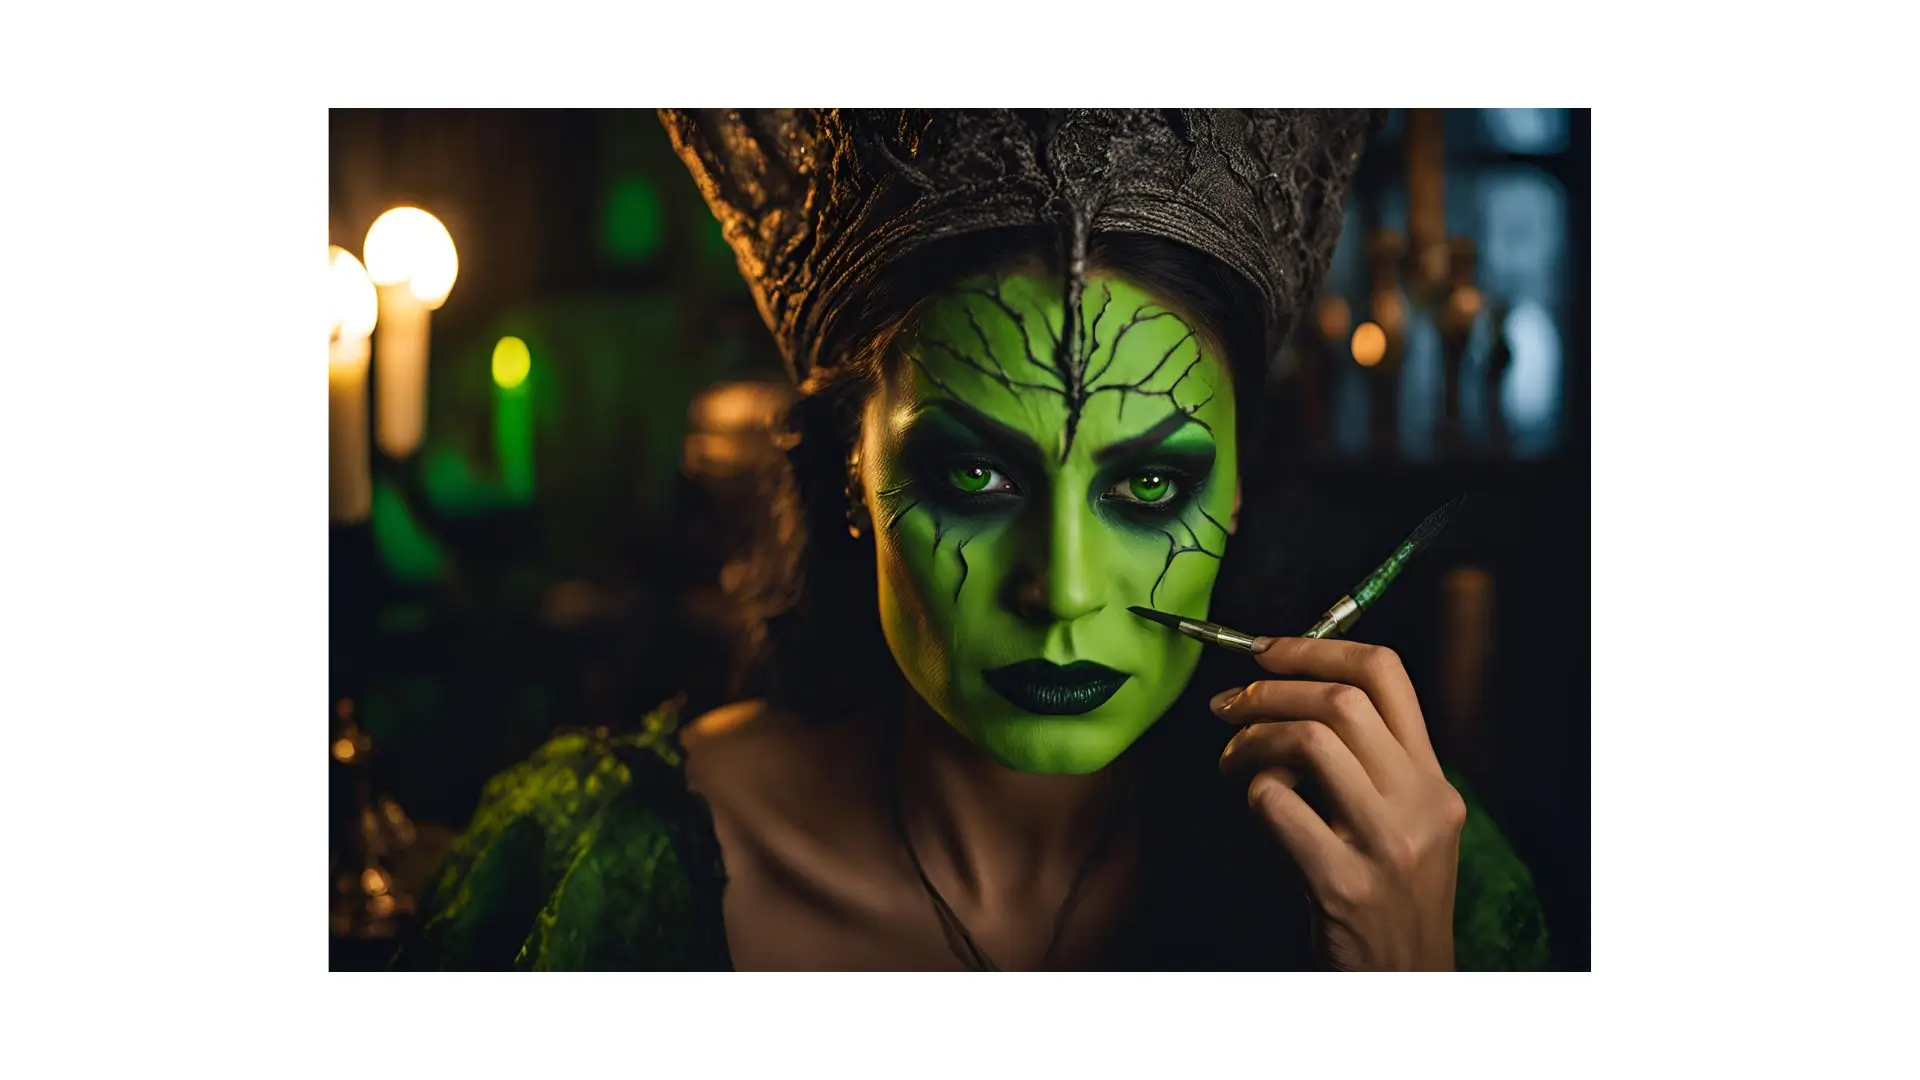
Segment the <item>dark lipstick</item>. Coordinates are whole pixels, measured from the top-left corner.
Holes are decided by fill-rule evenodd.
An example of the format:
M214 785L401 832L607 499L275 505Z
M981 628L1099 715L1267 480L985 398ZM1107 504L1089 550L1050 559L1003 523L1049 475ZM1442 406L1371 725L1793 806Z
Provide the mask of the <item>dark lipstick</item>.
M1022 710L1039 715L1080 715L1097 708L1111 698L1130 676L1095 662L1080 661L1064 666L1037 659L988 670L983 673L987 684L998 694Z

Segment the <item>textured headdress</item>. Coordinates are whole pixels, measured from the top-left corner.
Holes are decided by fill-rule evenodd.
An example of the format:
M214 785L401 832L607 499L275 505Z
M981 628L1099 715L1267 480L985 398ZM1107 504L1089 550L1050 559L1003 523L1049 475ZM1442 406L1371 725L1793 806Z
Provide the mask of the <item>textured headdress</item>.
M1183 243L1239 273L1261 298L1269 357L1278 349L1326 269L1339 232L1344 197L1373 115L1360 110L766 110L661 110L662 120L715 215L795 376L801 380L834 360L834 326L882 275L931 243L990 230L1040 226L1058 235L1070 310L1077 308L1089 244L1104 233L1140 234ZM1079 320L1067 319L1061 354L1075 355Z

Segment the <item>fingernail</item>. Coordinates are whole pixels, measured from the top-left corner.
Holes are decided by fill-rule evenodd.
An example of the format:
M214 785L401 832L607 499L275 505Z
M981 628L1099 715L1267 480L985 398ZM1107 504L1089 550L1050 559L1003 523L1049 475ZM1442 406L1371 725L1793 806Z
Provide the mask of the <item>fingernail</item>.
M1233 688L1215 695L1210 704L1211 708L1217 712L1227 708L1244 692L1244 688Z
M1275 642L1275 638L1268 636L1259 636L1254 639L1250 647L1251 653L1255 655L1261 654L1265 651Z

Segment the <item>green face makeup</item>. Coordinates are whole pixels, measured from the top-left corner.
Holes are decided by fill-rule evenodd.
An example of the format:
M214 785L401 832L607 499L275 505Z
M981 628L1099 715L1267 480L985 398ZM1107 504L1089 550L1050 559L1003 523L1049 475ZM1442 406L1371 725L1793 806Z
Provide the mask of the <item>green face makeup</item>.
M1182 318L1124 279L1090 276L1068 356L1059 344L1066 308L1060 283L1034 275L970 280L930 302L905 340L887 385L870 401L863 428L860 470L875 527L881 619L891 650L912 686L940 715L998 761L1024 771L1060 774L1091 773L1109 764L1163 714L1185 685L1198 659L1200 644L1130 614L1133 604L1204 618L1225 543L1237 479L1233 391L1226 365Z

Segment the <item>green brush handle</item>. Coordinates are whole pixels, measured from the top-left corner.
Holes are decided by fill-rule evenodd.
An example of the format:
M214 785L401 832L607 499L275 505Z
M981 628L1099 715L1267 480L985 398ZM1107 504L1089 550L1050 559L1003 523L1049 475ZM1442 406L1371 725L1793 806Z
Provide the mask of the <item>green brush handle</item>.
M1361 615L1373 605L1422 546L1413 538L1409 538L1347 595L1326 611L1302 637L1329 639L1339 638L1355 624Z
M1402 543L1395 552L1356 587L1349 594L1362 612L1369 609L1378 598L1395 579L1417 550L1415 543L1410 539Z

